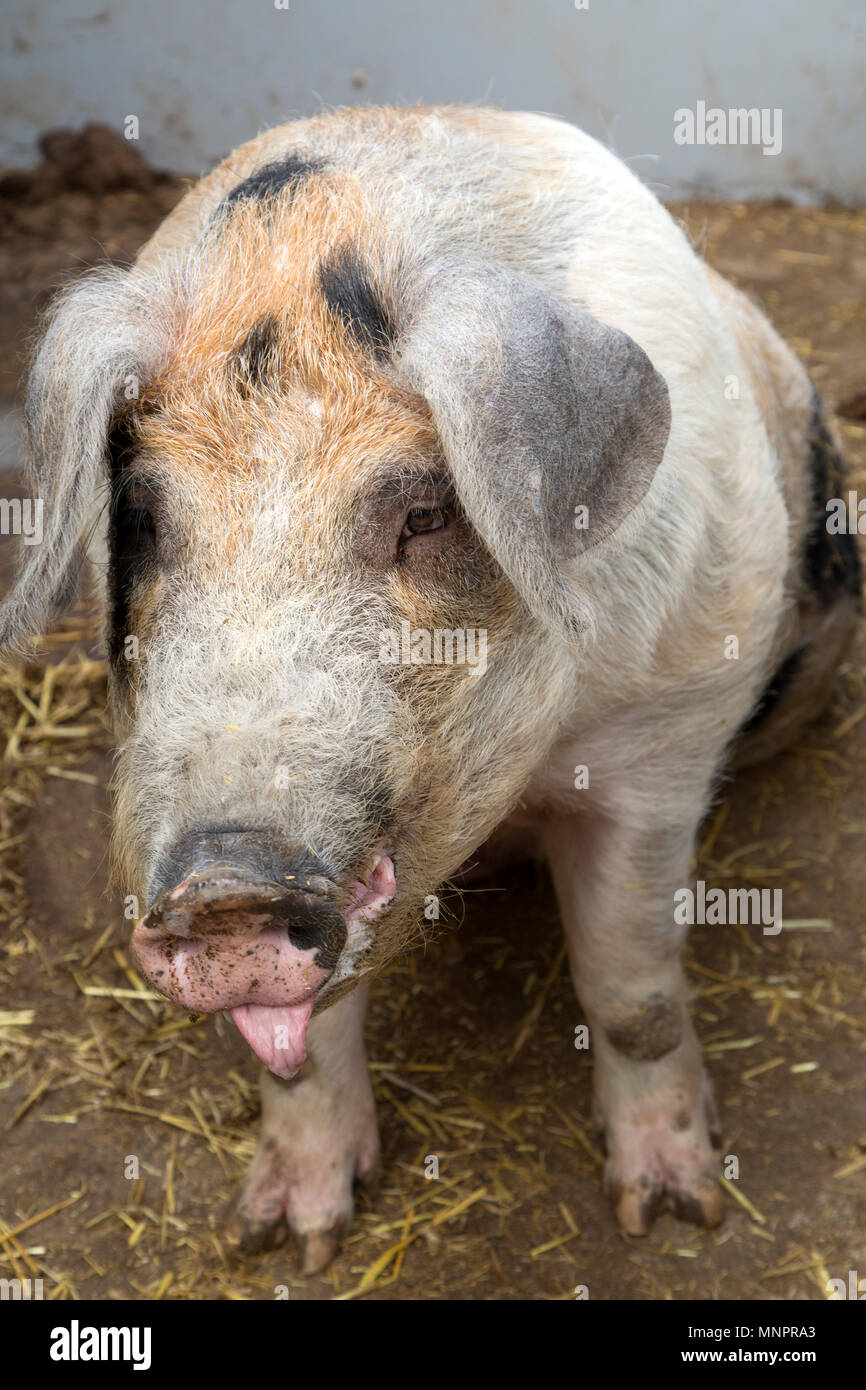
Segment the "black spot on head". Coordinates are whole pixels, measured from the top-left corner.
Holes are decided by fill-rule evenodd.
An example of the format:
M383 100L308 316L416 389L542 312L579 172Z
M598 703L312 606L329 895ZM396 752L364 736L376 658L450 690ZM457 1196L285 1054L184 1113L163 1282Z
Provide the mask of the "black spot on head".
M340 247L333 252L320 268L320 285L326 301L361 345L365 348L372 349L377 357L384 360L393 337L393 325L387 310L373 286L368 273L357 253L349 247Z
M861 594L861 571L855 536L847 534L835 534L827 530L828 515L826 505L831 498L844 498L846 486L845 467L828 428L820 395L815 389L808 437L812 524L806 534L803 557L805 579L811 591L823 605L828 606L845 593L859 599Z
M290 154L281 159L267 163L249 175L225 196L217 210L217 217L243 201L268 201L285 191L292 197L299 186L314 174L321 171L325 166L322 160Z
M109 533L109 625L108 642L110 661L119 674L124 670L125 640L130 634L130 609L135 587L155 571L156 555L155 514L157 499L151 485L135 478L130 467L137 442L136 430L130 421L119 421L110 432L107 446L110 470Z
M265 316L256 322L230 360L229 369L238 387L244 392L265 386L272 380L279 366L280 339L280 327L274 318Z

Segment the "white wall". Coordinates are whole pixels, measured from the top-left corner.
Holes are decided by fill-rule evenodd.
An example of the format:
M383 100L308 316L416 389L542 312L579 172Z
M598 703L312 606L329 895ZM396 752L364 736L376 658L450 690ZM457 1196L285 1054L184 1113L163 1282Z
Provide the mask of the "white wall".
M590 0L583 11L567 0L289 0L289 10L275 8L273 0L7 0L0 51L0 161L32 163L35 137L41 129L100 120L119 126L129 113L140 117L141 151L157 166L198 173L256 130L331 103L483 101L562 114L613 145L653 184L676 193L695 186L723 194L832 194L846 201L866 201L866 0ZM673 141L674 111L703 99L709 106L782 108L782 151L765 157L758 146L680 146Z

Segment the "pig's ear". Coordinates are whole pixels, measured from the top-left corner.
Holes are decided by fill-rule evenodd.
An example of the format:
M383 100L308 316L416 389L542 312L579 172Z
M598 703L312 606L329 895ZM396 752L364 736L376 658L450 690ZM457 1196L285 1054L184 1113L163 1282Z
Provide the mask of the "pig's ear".
M394 361L407 383L428 401L463 508L483 540L533 611L573 632L582 626L580 600L569 584L569 562L610 535L644 496L661 461L669 433L670 410L667 386L642 349L628 335L549 295L526 278L489 265L445 263L435 267L422 286L405 296L404 327L395 344Z
M55 306L29 377L26 410L28 446L26 487L33 502L32 518L41 520L41 537L36 526L32 543L20 543L18 575L0 610L0 652L21 652L28 637L39 634L75 597L82 558L82 536L93 517L99 486L107 477L107 444L110 424L132 382L141 381L142 368L134 323L130 323L129 274L113 268L94 273L65 293Z

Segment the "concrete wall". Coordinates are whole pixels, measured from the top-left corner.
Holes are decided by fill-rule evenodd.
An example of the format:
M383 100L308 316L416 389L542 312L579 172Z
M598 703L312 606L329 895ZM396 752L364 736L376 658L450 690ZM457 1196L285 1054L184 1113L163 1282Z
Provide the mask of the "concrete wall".
M195 0L7 0L0 52L0 161L32 163L35 138L43 128L101 120L120 127L128 114L140 118L140 150L158 166L198 173L259 128L319 109L323 103L483 101L562 114L611 144L661 191L681 192L695 187L723 195L788 193L866 201L866 0L576 0L500 0L287 0ZM759 144L677 144L674 112L701 102L712 108L755 107L781 111L782 149L765 156Z

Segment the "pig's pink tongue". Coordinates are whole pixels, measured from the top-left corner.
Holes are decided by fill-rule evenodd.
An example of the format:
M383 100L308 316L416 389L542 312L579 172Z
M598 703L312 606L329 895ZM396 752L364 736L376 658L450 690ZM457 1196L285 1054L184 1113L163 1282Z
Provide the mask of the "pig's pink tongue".
M272 1073L285 1079L291 1078L300 1068L306 1058L306 1033L314 1003L313 997L303 1002L292 1005L269 1006L256 1004L239 1005L230 1010L232 1018L241 1033L256 1054Z

